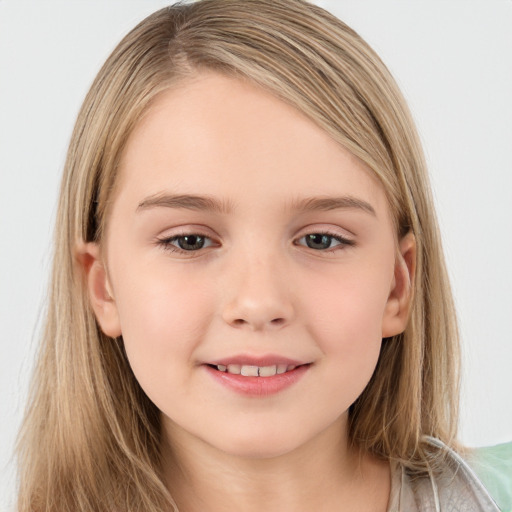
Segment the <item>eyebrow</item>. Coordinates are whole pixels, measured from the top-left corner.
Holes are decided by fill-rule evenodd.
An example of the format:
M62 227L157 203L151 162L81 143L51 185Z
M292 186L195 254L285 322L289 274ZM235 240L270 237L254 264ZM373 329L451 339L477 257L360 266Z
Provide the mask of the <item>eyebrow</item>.
M339 197L316 197L306 198L294 201L291 204L291 209L305 212L312 211L327 211L339 209L356 209L361 210L374 216L376 216L376 212L372 205L366 201L352 196L343 196Z
M220 201L214 198L208 196L190 195L181 195L155 194L143 200L137 207L137 211L145 210L157 207L162 207L178 209L186 209L200 211L210 211L220 213L229 213L232 208L228 202Z
M173 195L161 193L150 196L138 204L137 211L141 211L158 207L163 207L177 209L186 209L198 211L208 211L225 214L231 212L232 208L229 202L225 201L220 201L215 198L209 196L189 195L191 194ZM350 196L343 196L339 197L313 197L296 200L291 202L289 209L293 211L305 212L316 211L327 211L339 209L352 209L361 210L374 216L377 216L375 210L371 204L361 199Z

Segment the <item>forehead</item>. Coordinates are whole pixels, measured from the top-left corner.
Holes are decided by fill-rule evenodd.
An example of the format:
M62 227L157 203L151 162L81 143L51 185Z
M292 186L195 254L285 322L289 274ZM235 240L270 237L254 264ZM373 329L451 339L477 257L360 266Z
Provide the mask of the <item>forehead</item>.
M260 203L277 201L281 203L306 196L326 196L336 194L356 194L374 205L376 210L388 210L381 185L370 170L359 160L339 145L325 132L303 114L253 83L210 72L199 74L162 93L153 103L130 136L121 160L118 192L131 196L132 201L162 192L214 195L235 205L257 198Z

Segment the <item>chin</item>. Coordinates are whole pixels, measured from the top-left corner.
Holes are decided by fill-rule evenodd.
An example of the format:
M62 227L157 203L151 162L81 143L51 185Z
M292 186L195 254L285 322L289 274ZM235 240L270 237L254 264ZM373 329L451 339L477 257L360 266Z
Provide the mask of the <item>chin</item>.
M241 436L239 432L226 438L222 443L218 437L215 443L217 448L231 456L250 459L271 459L286 455L294 451L307 442L307 439L297 439L290 430L283 429L281 432L271 431L263 432L260 428L258 432L246 433Z

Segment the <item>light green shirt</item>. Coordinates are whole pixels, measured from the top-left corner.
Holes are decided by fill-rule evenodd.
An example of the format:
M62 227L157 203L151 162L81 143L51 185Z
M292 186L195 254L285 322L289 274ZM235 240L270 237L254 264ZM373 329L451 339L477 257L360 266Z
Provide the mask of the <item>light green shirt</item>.
M478 448L473 450L468 458L469 463L500 508L502 512L512 512L512 442L489 447Z

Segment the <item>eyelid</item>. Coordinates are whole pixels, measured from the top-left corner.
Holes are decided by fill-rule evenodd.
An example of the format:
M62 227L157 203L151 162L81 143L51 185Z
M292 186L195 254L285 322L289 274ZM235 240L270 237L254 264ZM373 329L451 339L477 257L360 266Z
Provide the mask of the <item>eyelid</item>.
M315 224L310 224L301 228L298 232L299 232L301 237L310 234L323 234L348 241L354 241L355 233L347 229L340 226L333 225L321 223Z

